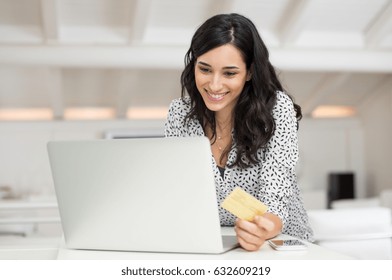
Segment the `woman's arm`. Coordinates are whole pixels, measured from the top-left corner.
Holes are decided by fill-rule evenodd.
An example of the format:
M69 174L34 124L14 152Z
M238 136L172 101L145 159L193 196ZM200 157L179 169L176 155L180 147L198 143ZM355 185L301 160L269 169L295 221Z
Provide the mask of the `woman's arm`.
M254 221L250 222L243 220L236 220L236 230L238 241L243 248L250 251L258 250L266 240L274 237L282 232L289 214L289 204L293 194L293 184L295 180L295 165L298 159L297 122L292 101L287 95L279 92L276 106L274 107L273 114L276 124L276 128L273 135L264 151L263 156L262 168L260 171L260 188L258 197L264 204L268 205L268 212L262 216L255 217Z
M276 125L274 133L263 152L262 167L260 171L260 187L258 197L262 202L268 206L268 212L280 218L283 233L286 227L289 214L289 206L294 194L294 187L296 183L295 167L298 159L298 149L297 120L295 116L294 106L290 98L282 92L278 92L278 96L277 103L274 108L273 113Z

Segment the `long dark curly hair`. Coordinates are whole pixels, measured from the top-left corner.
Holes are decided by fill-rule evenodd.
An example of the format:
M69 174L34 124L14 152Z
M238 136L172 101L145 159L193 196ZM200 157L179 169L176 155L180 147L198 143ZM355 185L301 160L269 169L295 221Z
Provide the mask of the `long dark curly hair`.
M199 27L192 38L191 45L184 58L185 66L181 76L182 100L188 93L191 104L191 109L185 119L185 125L192 119L197 119L202 125L205 130L208 125L212 130L212 140L216 139L216 127L215 114L206 107L195 83L195 64L198 57L215 48L227 44L232 44L240 51L245 62L247 70L252 73L252 78L245 83L243 90L234 109L234 144L237 149L237 157L233 165L245 168L261 161L257 157L257 151L261 148L265 148L275 130L275 123L272 113L277 97L277 91L284 91L275 71L269 60L269 53L254 24L247 18L241 15L234 13L230 14L221 14L211 17ZM300 105L294 104L298 122L302 117ZM225 153L229 152L228 148Z

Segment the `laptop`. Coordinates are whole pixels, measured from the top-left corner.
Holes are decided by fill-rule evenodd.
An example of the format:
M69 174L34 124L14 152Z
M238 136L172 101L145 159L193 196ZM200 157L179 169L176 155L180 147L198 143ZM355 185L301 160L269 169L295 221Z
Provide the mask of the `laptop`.
M180 138L147 138L107 140L61 141L48 142L48 152L65 240L66 248L75 249L156 252L197 253L219 254L238 246L235 236L222 236L219 218L209 140L204 137L184 137Z

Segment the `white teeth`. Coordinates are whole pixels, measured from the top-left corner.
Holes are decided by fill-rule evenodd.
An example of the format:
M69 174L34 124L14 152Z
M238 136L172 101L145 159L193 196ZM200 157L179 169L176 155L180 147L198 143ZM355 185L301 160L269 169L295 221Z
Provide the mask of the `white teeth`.
M212 97L216 99L220 98L224 96L224 94L218 95L211 94Z
M220 95L213 94L209 92L206 92L214 99L220 99L228 93L218 94Z

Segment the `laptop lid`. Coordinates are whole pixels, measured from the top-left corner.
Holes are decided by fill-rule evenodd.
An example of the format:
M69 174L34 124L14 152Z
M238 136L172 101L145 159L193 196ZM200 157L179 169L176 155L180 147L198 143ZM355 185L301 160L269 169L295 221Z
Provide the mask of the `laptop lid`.
M54 141L48 143L48 151L64 234L66 244L68 248L81 249L168 252L199 253L220 253L228 249L223 247L211 158L210 143L206 137L188 137L186 138L158 138L107 140L69 141ZM231 241L228 246L232 248L235 242Z

